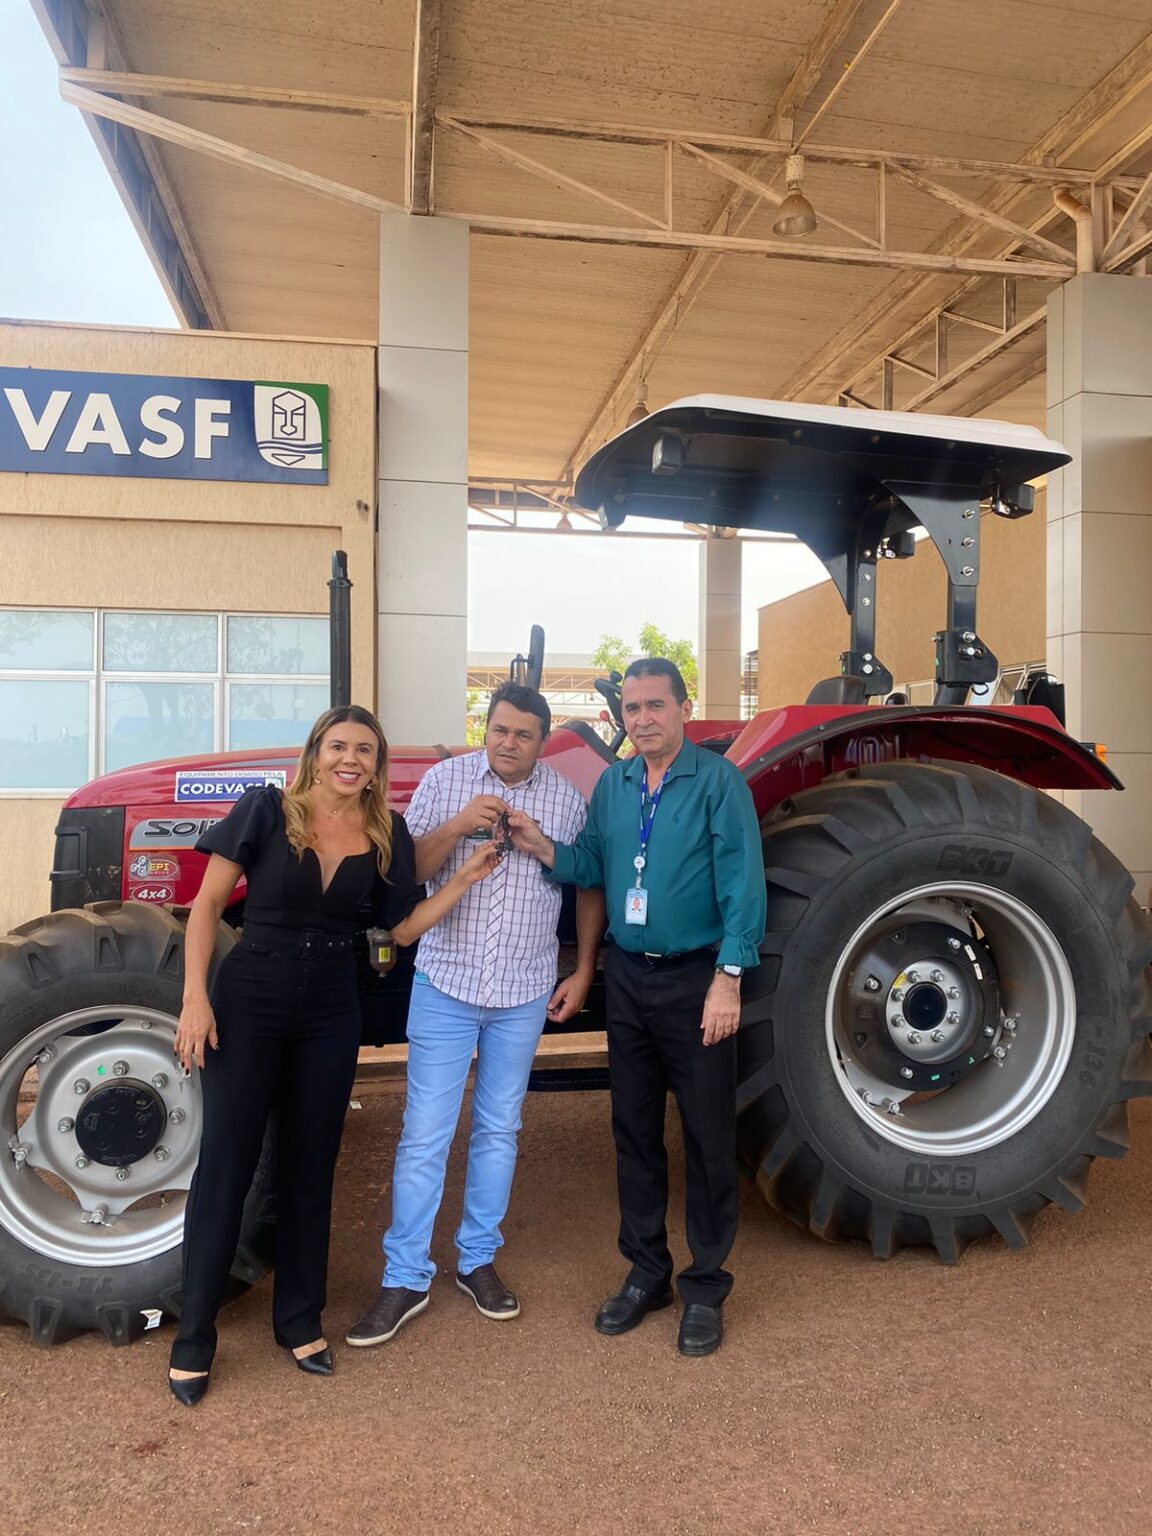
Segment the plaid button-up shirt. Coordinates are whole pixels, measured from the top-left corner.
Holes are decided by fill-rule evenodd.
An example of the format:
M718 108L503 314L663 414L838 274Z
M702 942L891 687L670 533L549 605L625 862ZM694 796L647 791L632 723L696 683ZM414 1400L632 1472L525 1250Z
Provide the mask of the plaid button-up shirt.
M416 963L437 989L458 1000L485 1007L515 1007L549 992L555 984L558 947L556 932L562 895L537 858L510 849L492 874L472 887L454 909L421 938ZM541 761L519 785L507 786L491 769L484 749L436 763L419 782L405 816L414 839L423 836L456 814L476 795L491 794L528 813L554 841L571 842L585 825L586 804L574 786ZM433 892L455 873L479 844L461 839L427 887Z

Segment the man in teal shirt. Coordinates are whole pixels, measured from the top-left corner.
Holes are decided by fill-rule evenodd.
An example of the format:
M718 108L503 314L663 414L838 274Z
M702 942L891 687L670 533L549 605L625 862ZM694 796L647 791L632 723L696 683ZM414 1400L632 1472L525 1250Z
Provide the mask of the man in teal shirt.
M756 965L765 926L765 884L756 813L747 783L733 764L685 739L691 707L680 671L665 659L644 659L629 666L622 687L623 720L638 755L606 769L594 789L585 828L572 845L552 843L527 816L513 811L509 818L515 845L538 856L556 880L605 891L610 942L604 952L613 1133L617 1152L621 1252L632 1266L622 1288L601 1306L595 1322L599 1332L616 1336L636 1326L648 1312L671 1304L672 1261L666 1237L667 1177L663 1116L669 1087L676 1098L683 1126L686 1164L686 1227L693 1262L677 1277L683 1308L677 1345L683 1355L709 1354L722 1340L722 1306L733 1281L725 1266L739 1218L735 1143L736 1047L742 972Z

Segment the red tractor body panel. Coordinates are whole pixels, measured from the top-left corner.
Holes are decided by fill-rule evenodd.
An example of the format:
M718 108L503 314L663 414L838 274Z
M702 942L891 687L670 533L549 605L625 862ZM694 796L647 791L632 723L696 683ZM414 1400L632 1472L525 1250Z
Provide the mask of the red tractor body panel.
M752 722L691 721L688 732L694 740L712 742L746 773L761 817L779 802L837 772L899 758L976 762L1036 787L1052 789L1118 788L1120 783L1094 753L1067 735L1047 709L1025 707L951 708L788 706L761 712ZM58 905L78 904L69 871L88 882L80 899L127 899L159 905L190 903L199 888L206 860L193 846L208 826L225 815L243 790L245 776L285 785L291 781L298 755L293 749L166 760L106 774L72 794L62 812L53 882ZM558 726L545 746L546 761L588 797L612 759L587 726ZM404 811L422 774L446 755L442 747L397 748L391 762L391 798L397 810ZM103 845L93 827L77 832L78 811L112 816ZM70 857L68 838L83 838Z
M1022 706L920 708L908 707L787 706L762 712L746 726L726 754L746 773L761 818L783 799L819 783L832 774L894 759L974 762L1041 789L1115 789L1123 786L1092 749L1071 738L1048 709Z

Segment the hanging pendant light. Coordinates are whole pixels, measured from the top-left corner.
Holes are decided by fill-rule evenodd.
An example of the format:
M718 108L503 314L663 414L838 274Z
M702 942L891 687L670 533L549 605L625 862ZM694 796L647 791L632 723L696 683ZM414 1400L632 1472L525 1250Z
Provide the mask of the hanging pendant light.
M802 154L794 154L787 157L786 166L786 177L787 195L777 208L777 215L772 227L775 234L787 238L793 238L809 234L817 228L818 221L812 206L803 191L804 161Z
M642 378L638 381L635 402L626 420L626 426L631 427L646 419L649 414L646 402L647 398L647 380Z

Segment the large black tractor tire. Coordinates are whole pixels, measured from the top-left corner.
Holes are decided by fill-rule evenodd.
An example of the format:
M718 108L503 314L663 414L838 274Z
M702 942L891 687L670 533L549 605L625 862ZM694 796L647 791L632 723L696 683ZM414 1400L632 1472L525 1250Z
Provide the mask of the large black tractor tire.
M747 975L740 1041L739 1140L742 1161L772 1206L826 1240L863 1239L884 1259L905 1245L934 1246L942 1260L953 1263L971 1240L998 1232L1013 1247L1023 1246L1034 1218L1050 1201L1072 1212L1082 1207L1089 1168L1096 1157L1119 1158L1128 1149L1127 1100L1152 1092L1151 928L1131 896L1132 879L1085 823L1047 795L997 773L964 764L894 762L837 775L777 806L762 826L769 926L759 968Z
M45 916L0 939L0 1313L27 1324L36 1343L50 1346L86 1330L99 1330L113 1345L127 1344L159 1313L179 1314L184 1198L198 1155L200 1112L198 1073L185 1080L173 1057L174 1032L181 1006L185 934L183 914L142 904L107 902ZM268 1143L247 1202L230 1293L236 1295L271 1267L273 1210L273 1153ZM212 966L218 964L235 940L222 926Z

